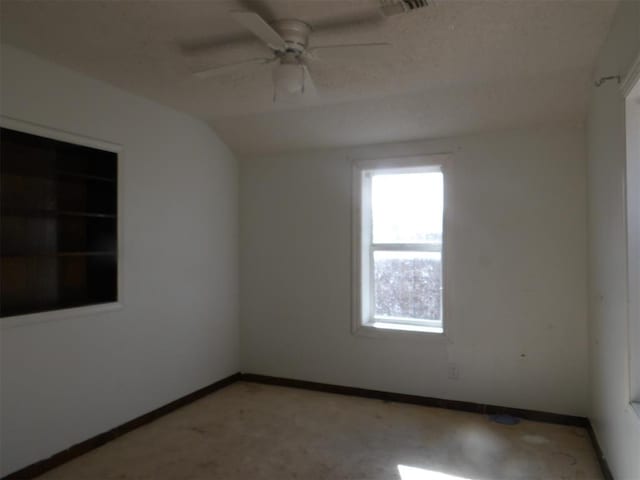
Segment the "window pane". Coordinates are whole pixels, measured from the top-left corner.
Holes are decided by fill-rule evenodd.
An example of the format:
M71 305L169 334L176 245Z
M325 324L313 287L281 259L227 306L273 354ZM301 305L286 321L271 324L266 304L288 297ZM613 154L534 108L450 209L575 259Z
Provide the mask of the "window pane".
M419 320L441 320L441 252L418 252L374 251L374 260L375 318L396 317Z
M424 172L418 173L373 174L371 182L373 238L373 243L440 243L442 239L443 195L443 176L441 172Z

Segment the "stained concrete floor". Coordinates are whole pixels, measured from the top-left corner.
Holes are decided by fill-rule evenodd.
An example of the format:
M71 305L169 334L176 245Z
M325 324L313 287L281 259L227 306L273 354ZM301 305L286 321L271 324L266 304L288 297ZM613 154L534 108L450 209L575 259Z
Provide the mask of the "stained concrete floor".
M255 480L266 479L435 480L598 479L602 478L587 432L579 428L525 421L513 426L492 423L483 415L295 389L239 382L123 436L42 476L41 480L65 479L82 480L113 479L141 480L186 479Z

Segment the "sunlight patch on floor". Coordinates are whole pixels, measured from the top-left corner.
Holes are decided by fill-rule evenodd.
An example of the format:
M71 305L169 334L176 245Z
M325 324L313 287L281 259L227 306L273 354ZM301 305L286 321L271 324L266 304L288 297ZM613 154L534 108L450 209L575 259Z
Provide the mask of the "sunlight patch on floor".
M402 465L398 465L398 469L401 479L402 480L473 480L466 477L455 476L432 470Z

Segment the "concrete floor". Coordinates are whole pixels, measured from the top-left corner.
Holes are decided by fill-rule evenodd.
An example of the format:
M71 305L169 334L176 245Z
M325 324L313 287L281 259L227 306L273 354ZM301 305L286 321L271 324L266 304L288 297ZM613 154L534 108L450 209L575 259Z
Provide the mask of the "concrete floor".
M235 480L340 479L431 480L602 479L586 430L578 428L524 421L514 427L492 423L482 415L287 388L239 382L119 438L42 476L41 480L66 479L83 480L112 479L208 479Z

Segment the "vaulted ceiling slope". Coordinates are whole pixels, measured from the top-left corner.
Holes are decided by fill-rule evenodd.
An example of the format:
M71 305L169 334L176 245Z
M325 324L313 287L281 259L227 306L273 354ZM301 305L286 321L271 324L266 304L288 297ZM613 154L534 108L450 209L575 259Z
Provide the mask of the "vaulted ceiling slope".
M584 118L593 65L617 5L614 0L431 0L428 7L406 14L383 18L379 13L380 0L168 1L24 1L2 0L0 7L2 41L208 121L228 145L241 155L302 148L340 146L446 136L555 121L581 122ZM388 48L358 55L335 52L312 61L310 66L319 94L317 98L303 104L273 104L271 66L263 65L244 71L207 79L196 79L191 72L196 68L263 56L269 51L229 17L229 10L249 8L269 19L297 18L314 26L310 46L342 43L389 42Z

